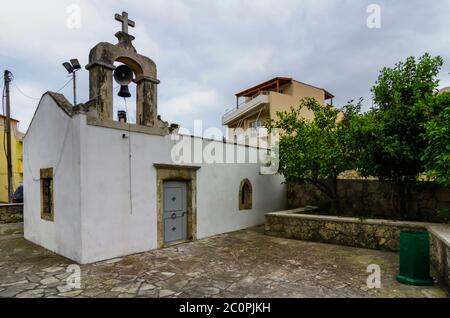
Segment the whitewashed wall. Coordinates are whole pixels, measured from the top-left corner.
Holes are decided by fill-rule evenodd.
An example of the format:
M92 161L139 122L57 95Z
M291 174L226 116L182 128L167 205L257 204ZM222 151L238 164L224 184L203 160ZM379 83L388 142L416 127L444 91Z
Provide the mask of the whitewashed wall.
M24 173L24 234L25 238L52 251L77 261L81 260L80 177L79 171L80 157L79 145L80 137L80 118L71 118L60 109L49 95L45 95L41 100L32 122L24 139L23 161ZM40 216L40 168L50 168L54 169L54 187L55 191L54 204L54 222L42 220Z
M34 242L80 263L87 263L150 250L157 248L157 223L156 170L153 163L173 164L170 151L175 142L169 136L158 136L87 125L85 114L79 114L71 118L62 112L49 97L44 97L25 139L24 157L28 155L32 166L24 171L25 209L25 237ZM285 189L280 176L259 175L259 164L195 164L202 166L197 172L197 235L199 239L264 223L264 213L285 208ZM39 182L32 180L31 173L38 178L39 169L54 166L58 160L67 123L70 123L70 136L66 142L54 182L55 223L40 220ZM253 189L253 210L238 211L239 185L245 177L251 181ZM131 150L131 195L130 192L129 155ZM245 147L226 144L227 148Z
M84 129L86 134L84 154L87 164L82 166L82 187L86 196L85 205L82 212L83 226L83 262L91 262L102 259L112 258L121 255L145 251L157 248L157 207L156 170L153 165L159 163L173 164L171 157L171 150L176 141L172 141L168 135L164 137L123 131L88 125ZM271 211L276 211L285 208L285 189L280 176L259 175L260 164L193 164L202 166L197 172L197 234L199 239L264 223L264 213ZM239 184L245 178L249 178L253 187L253 210L239 211ZM129 148L131 151L131 205L129 191L129 164L128 160ZM246 147L227 144L227 148ZM125 139L121 136L125 133L129 137Z

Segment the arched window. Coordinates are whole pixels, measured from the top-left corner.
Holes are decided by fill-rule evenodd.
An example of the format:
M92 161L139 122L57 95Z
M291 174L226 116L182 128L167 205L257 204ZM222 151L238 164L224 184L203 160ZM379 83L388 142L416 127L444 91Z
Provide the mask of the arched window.
M252 209L252 186L249 180L247 179L243 179L240 184L239 197L239 210L245 210Z

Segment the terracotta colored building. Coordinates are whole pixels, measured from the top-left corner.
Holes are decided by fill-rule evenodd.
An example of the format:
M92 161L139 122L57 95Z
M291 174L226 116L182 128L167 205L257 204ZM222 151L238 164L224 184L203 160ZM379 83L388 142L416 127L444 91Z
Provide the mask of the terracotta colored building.
M291 106L298 106L301 99L308 97L314 98L320 103L324 103L328 100L332 105L333 94L324 89L300 82L288 77L277 77L254 86L236 94L237 101L236 108L229 111L222 117L222 124L228 127L228 139L232 141L236 141L236 129L239 128L245 130L249 128L257 128L263 126L265 121L269 118L274 118L277 112L282 111L289 110ZM312 112L307 109L303 109L301 115L307 118L313 118Z

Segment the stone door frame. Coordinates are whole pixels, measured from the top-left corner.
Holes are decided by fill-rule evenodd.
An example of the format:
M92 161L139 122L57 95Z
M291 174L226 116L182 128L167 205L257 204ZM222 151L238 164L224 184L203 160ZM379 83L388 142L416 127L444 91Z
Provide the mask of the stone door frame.
M198 166L188 166L165 164L154 164L157 173L156 176L157 198L157 247L162 248L172 244L164 244L164 204L163 198L164 192L164 181L181 181L186 182L187 190L187 237L189 242L197 239L197 204L196 200L197 192L197 170L201 168Z

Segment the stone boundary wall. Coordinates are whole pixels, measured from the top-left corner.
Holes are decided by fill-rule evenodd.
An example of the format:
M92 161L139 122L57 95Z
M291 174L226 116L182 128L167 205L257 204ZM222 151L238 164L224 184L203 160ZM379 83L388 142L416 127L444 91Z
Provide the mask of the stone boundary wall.
M355 179L338 179L338 189L342 211L346 211L344 216L365 216L375 218L382 218L391 219L397 215L392 206L392 186L388 183L383 183L377 180ZM438 222L442 221L436 212L436 210L444 208L450 208L450 187L443 187L431 182L420 182L414 187L409 201L408 214L405 218L413 221ZM330 206L330 200L314 186L310 184L301 184L299 185L289 185L287 192L287 208L292 209L310 205L326 208Z
M438 274L440 280L450 287L450 226L431 223L383 220L377 219L364 219L306 214L301 213L310 212L310 207L297 209L268 213L266 219L265 231L267 235L292 239L356 247L398 252L400 248L400 230L427 230L430 234L430 262L432 267Z
M430 234L430 261L433 268L435 269L439 276L439 279L445 283L450 288L450 225L431 225L427 227Z
M23 222L23 203L14 203L12 204L0 204L0 224L12 223L16 223Z
M401 230L422 230L426 228L427 223L368 219L363 220L357 218L302 214L308 212L307 208L301 208L292 210L270 213L266 214L266 234L273 236L317 242L326 243L356 247L392 251L399 251L399 239Z

